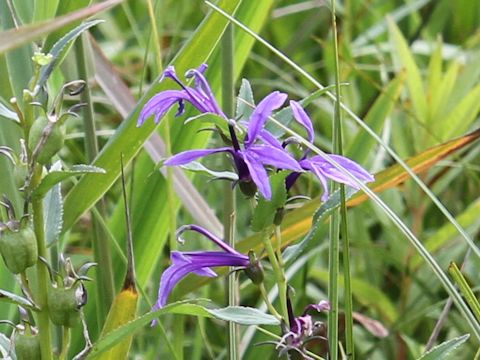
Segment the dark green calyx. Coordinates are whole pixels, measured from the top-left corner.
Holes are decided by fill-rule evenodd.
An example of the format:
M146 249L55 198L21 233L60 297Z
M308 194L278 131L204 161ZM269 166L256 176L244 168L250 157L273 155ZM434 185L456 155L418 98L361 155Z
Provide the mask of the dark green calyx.
M34 232L27 221L21 222L11 220L7 229L4 230L0 235L0 252L8 269L14 274L18 274L25 271L28 268L36 264L38 257L38 253L36 237Z
M241 190L243 194L247 196L247 198L251 198L255 195L257 191L257 187L255 183L252 181L251 180L247 181L241 181L240 179L239 184L240 190Z
M262 283L264 279L264 275L263 268L261 264L256 257L255 253L254 253L251 249L248 254L250 261L250 262L249 266L244 269L244 271L247 276L254 284L258 285Z
M58 123L51 121L45 116L40 116L33 124L30 130L29 141L29 146L35 157L37 162L43 165L47 164L56 153L58 153L63 146L64 142L65 132L64 126Z
M74 286L70 288L51 287L48 296L48 304L50 319L56 325L71 328L77 325L80 320L80 309L84 304L84 290L82 285Z
M41 353L39 336L31 334L21 334L17 333L14 339L15 347L15 351L17 360L41 360Z
M273 224L277 226L280 226L283 220L285 213L285 208L283 207L279 208L277 208L276 212L274 217Z

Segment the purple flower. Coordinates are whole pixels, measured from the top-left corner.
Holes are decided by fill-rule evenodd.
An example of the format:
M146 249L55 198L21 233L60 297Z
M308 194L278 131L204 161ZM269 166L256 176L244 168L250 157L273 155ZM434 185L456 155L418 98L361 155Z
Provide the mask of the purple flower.
M330 305L328 301L323 300L316 304L311 304L307 306L301 316L295 316L293 312L292 305L289 297L287 297L287 304L290 328L284 331L284 334L281 339L277 344L276 348L280 349L280 357L287 353L291 355L293 352L305 359L313 359L306 354L306 344L310 341L317 339L327 340L322 334L326 331L324 324L318 321L315 322L308 312L312 310L319 312L326 312L330 310Z
M162 117L166 114L171 107L178 103L178 110L176 116L182 115L185 107L185 101L189 102L198 109L201 113L213 113L225 117L217 102L209 85L203 74L207 68L207 64L203 64L197 69L190 69L185 76L187 79L193 77L195 86L192 88L183 84L178 77L173 66L169 66L164 72L160 80L161 81L166 77L173 79L183 90L169 90L163 91L152 97L143 108L138 119L137 126L141 126L150 116L155 115L155 123L158 123Z
M267 171L264 166L269 165L281 169L291 170L299 172L303 171L298 162L285 150L280 146L278 140L264 129L264 125L274 110L282 106L288 95L275 91L264 98L258 105L252 114L249 122L246 136L243 143L243 149L240 145L233 126L229 126L233 147L225 147L214 149L191 150L180 153L172 157L164 163L168 166L183 165L204 156L220 152L226 152L231 155L239 177L240 184L253 182L257 186L259 191L266 199L270 199L272 194Z
M219 246L224 251L190 251L186 252L172 251L171 256L172 264L162 273L158 295L158 299L152 310L158 310L166 305L169 296L176 284L189 274L193 273L200 276L215 277L218 275L210 268L215 267L230 266L246 268L250 265L250 261L249 257L238 252L220 239L202 227L195 225L185 225L177 230L177 236L180 242L184 242L181 238L182 233L189 230L198 232Z
M356 189L360 189L357 183L330 163L327 159L319 155L307 157L310 151L308 149L299 163L303 169L311 172L318 177L323 188L322 201L327 200L329 195L327 178L337 182L348 185ZM357 163L343 156L332 154L326 156L334 161L346 170L358 180L365 183L374 181L374 176L369 173ZM299 103L292 101L290 103L292 110L295 119L307 129L309 142L313 142L313 128L311 120ZM296 179L300 175L295 173L288 176L286 181L288 189L291 187Z

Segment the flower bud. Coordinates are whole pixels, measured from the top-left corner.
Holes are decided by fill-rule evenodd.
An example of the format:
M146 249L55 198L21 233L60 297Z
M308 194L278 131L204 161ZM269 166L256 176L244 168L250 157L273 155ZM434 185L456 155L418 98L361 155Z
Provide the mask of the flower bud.
M48 297L48 304L50 319L55 325L68 327L71 328L78 324L80 320L80 309L84 304L84 296L85 292L83 286L74 286L70 288L66 288L52 287L49 292Z
M63 147L65 132L63 125L54 123L53 125L46 116L40 116L33 124L30 130L29 141L29 146L32 152L37 151L36 157L37 162L43 165L47 164L54 155ZM47 128L51 129L48 132L47 137L42 146L37 150L36 149L44 136L44 132Z
M0 236L0 252L8 269L13 273L16 274L23 272L28 268L36 264L38 257L38 253L36 237L34 232L27 222L23 222L19 223L17 221L19 228L18 230L12 230L12 227L7 228Z
M255 253L251 250L250 250L248 254L250 261L250 262L249 266L244 269L245 274L247 275L254 284L258 285L262 283L264 279L264 275L263 268L261 264L256 257Z
M41 353L39 336L32 334L21 334L17 333L14 339L15 347L15 351L17 360L41 360Z
M285 208L283 207L279 208L277 208L276 212L274 217L273 224L277 226L280 226L283 220L285 212Z

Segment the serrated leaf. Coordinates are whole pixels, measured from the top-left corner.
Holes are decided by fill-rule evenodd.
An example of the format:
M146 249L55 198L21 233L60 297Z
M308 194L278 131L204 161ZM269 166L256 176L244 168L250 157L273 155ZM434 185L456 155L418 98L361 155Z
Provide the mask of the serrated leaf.
M33 192L33 197L41 197L45 195L52 187L64 180L70 177L75 176L92 173L97 174L106 174L105 170L95 166L81 164L83 165L73 165L70 169L66 170L58 170L52 171L45 176L37 188Z
M239 121L248 122L250 117L253 112L253 107L250 105L255 105L252 88L249 81L246 79L242 79L242 82L237 99L236 112L236 120Z
M215 171L208 168L199 162L195 161L185 165L182 165L181 168L194 172L203 174L216 178L221 179L225 179L233 181L237 181L238 180L238 176L236 173L227 171Z
M255 308L246 307L238 306L232 306L221 309L205 309L216 318L222 320L234 322L238 324L245 325L278 325L280 324L279 320L272 315L264 313L259 310Z
M56 184L48 191L43 202L44 202L45 233L45 238L48 247L56 241L57 241L61 231L63 223L63 201L61 191L61 184Z
M36 306L29 300L23 297L10 292L5 290L0 290L0 301L3 301L11 303L27 308L32 309L36 309Z
M12 111L1 102L0 103L0 116L14 121L18 123L19 123L19 119L17 114L16 113Z
M470 336L468 333L464 335L447 341L433 348L429 351L421 356L418 360L439 360L456 359L459 357L452 353L457 349L464 343L467 341Z
M70 44L79 36L84 32L90 28L98 24L103 22L103 20L91 20L79 25L69 32L54 44L52 48L49 52L50 55L52 55L52 61L47 65L43 66L40 72L40 78L37 85L39 88L43 87L52 72L59 64L59 58L66 46Z
M261 231L272 225L277 211L277 209L283 208L287 199L287 193L285 185L285 179L289 172L281 171L270 176L270 181L272 192L272 196L271 200L266 200L263 196L259 198L258 204L255 208L252 218L252 230L257 231Z

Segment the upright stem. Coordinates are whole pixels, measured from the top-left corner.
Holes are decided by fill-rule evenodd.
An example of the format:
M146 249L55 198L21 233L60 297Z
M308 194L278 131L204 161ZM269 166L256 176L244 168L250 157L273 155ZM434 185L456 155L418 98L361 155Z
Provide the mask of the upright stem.
M262 238L264 245L266 251L274 272L278 286L281 311L281 313L286 324L289 325L288 309L287 305L286 296L287 286L285 274L282 267L280 265L277 258L269 236L268 235L268 230L264 230L262 233Z
M234 48L233 25L228 24L222 39L222 103L224 113L231 119L234 115L235 98L234 91ZM235 248L235 241L234 237L235 231L235 211L236 205L235 198L235 194L229 183L224 183L224 216L223 220L224 228L224 239L231 247ZM238 350L239 344L238 331L238 327L234 322L229 322L229 360L236 360L238 357ZM236 306L238 302L237 295L237 286L235 274L232 272L228 279L228 306Z
M102 300L96 302L98 327L102 327L115 294L114 281L110 246L99 222L92 216L94 258L98 265L97 269L98 273L96 284L97 298ZM91 99L90 90L87 85L81 94L82 102L86 104L83 113L83 119L85 135L85 144L87 159L89 163L93 162L98 153L98 147L93 110L93 105ZM79 78L83 80L88 84L88 75L85 54L82 37L76 43L76 54L77 66ZM100 202L96 207L100 214L104 215L104 209Z
M348 233L347 214L345 188L344 184L340 184L341 207L340 210L341 221L340 226L340 234L343 241L343 248L342 246L343 258L344 286L345 326L346 352L349 359L354 359L353 322L353 309L351 283L350 258L350 247ZM334 140L334 152L343 156L342 123L342 115L340 105L341 94L340 85L340 74L338 48L337 26L336 19L335 0L332 0L332 13L333 35L335 79L336 97L335 123L334 132L336 136Z
M49 284L50 282L47 267L42 261L38 261L36 266L38 287L36 301L42 310L38 312L37 323L39 330L41 353L41 358L44 360L48 360L52 359L51 337L51 329L49 317L49 312L47 303L48 299ZM47 258L47 250L45 240L43 199L39 198L34 198L32 201L33 221L34 229L37 241L38 253L39 257ZM42 166L36 166L34 170L34 174L32 182L32 189L41 181Z

